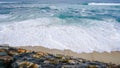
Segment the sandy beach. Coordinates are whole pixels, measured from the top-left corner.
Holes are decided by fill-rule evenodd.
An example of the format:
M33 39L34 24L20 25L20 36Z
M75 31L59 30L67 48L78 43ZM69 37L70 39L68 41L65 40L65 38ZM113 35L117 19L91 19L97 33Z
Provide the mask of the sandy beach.
M61 54L71 56L78 58L81 58L89 60L97 61L106 62L104 63L109 63L120 64L120 52L118 51L114 51L110 53L106 52L98 53L100 52L86 53L76 53L69 50L63 50L65 51L54 49L49 49L44 47L38 46L23 46L19 47L22 48L35 51L40 51L49 53L54 54Z

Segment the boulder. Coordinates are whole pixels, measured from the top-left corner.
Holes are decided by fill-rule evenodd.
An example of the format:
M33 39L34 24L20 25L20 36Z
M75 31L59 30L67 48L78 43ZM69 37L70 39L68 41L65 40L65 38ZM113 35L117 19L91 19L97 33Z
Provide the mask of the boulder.
M8 55L8 53L4 51L2 51L1 53L0 51L0 56L4 56Z

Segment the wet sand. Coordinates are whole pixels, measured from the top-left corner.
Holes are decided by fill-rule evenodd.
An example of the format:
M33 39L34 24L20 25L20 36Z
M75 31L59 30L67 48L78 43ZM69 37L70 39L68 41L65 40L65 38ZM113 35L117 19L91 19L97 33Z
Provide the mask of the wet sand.
M87 59L88 60L99 61L103 62L108 63L120 64L120 52L118 51L114 51L110 53L106 52L98 53L100 52L86 53L79 53L73 52L69 50L63 50L65 51L54 49L49 49L44 47L38 46L23 46L19 47L22 48L35 51L40 51L49 53L54 54L61 54L75 57L80 58Z

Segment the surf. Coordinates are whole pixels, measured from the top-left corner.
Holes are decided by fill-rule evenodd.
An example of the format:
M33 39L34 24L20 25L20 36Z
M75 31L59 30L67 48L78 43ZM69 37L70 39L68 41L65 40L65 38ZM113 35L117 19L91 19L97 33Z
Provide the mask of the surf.
M88 3L88 5L111 5L116 6L120 6L120 3Z
M13 5L17 5L17 7L14 7L10 6L11 4L2 4L1 6L0 15L3 17L0 17L0 44L8 44L12 46L33 46L37 45L45 47L52 49L61 49L59 50L69 49L75 52L79 52L77 53L84 52L94 52L92 51L102 52L106 51L108 52L115 51L119 51L120 49L120 45L119 47L120 41L120 29L119 24L120 26L119 17L119 9L120 7L118 6L92 6L86 5L72 4L74 5L68 4L59 4L55 5L51 4L41 4L37 5L31 4L12 4Z

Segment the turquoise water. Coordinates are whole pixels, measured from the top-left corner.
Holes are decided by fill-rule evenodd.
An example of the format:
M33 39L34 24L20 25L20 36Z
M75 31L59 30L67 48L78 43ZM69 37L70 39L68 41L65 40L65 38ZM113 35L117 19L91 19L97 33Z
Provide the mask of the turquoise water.
M79 19L84 19L99 20L112 19L117 20L115 21L120 22L120 16L119 11L120 13L120 7L119 5L111 6L112 5L107 6L101 5L103 6L95 5L97 6L92 5L88 5L74 4L73 5L67 4L31 4L15 3L1 3L0 6L0 15L8 15L11 17L5 18L8 20L0 19L1 23L3 22L10 21L8 22L12 21L10 22L14 21L18 21L32 19L43 17L56 17L62 19L71 19L71 18L79 21ZM76 23L75 21L74 23Z
M119 47L120 41L120 4L118 3L100 3L102 4L97 3L71 4L49 4L29 3L0 3L0 44L5 44L5 43L9 44L13 46L26 45L39 45L50 48L61 49L61 50L66 49L72 49L70 50L77 52L81 52L104 51L108 51L120 50L120 45Z

